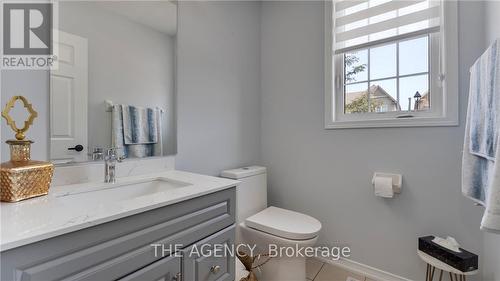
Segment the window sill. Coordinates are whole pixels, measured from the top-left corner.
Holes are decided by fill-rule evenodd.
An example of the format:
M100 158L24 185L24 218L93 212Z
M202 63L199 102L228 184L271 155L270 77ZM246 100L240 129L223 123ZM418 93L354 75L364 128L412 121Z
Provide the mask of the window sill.
M431 118L427 117L415 117L413 118L403 119L395 118L363 120L345 120L340 121L326 120L325 123L325 129L346 129L369 128L393 128L416 127L437 127L454 126L458 126L459 124L458 118L435 117Z

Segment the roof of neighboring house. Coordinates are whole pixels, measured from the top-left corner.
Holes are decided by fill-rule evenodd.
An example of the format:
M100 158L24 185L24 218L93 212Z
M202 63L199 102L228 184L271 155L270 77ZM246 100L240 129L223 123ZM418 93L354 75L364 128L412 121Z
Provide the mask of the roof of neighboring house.
M379 99L386 98L390 100L395 106L399 106L397 100L380 86L378 85L373 85L369 88L371 99ZM358 99L362 97L367 95L367 91L360 91L358 92L353 92L345 95L345 104L349 104ZM419 110L430 108L430 98L429 91L426 91L422 96L419 103Z
M373 85L369 88L370 94L373 98L386 98L390 99L397 107L398 102L380 86L378 85ZM359 91L361 92L356 92L350 93L345 97L346 101L345 100L346 104L349 104L358 99L362 97L367 95L367 91Z

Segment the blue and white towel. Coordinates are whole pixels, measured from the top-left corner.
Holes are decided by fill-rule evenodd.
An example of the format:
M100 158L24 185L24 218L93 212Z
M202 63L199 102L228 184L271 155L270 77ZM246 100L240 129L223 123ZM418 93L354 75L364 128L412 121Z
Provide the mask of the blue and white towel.
M160 113L158 109L137 107L136 106L122 105L124 139L124 143L128 145L133 144L152 144L158 142L158 116Z
M500 165L497 160L500 159L500 137L500 40L497 40L475 63L471 69L469 101L467 115L462 166L462 192L466 196L485 207L485 211L481 224L481 229L494 232L500 232Z
M163 155L161 112L159 109L147 109L131 110L131 108L136 108L126 105L114 105L112 111L112 146L121 149L125 158L138 158ZM144 120L148 120L146 123Z

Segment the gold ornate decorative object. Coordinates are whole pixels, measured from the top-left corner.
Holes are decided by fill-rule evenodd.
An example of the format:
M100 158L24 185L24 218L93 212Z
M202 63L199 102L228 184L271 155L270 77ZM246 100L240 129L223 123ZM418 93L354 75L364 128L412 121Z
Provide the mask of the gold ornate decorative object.
M2 116L6 119L7 123L12 129L16 134L15 136L17 140L23 140L25 137L24 133L26 132L33 123L34 119L38 116L38 113L34 110L32 106L25 97L21 96L13 96L2 112ZM17 100L21 100L24 106L30 114L28 118L24 123L24 127L20 129L16 126L15 122L9 114L10 110L14 107Z
M9 140L5 142L10 145L11 160L1 164L1 175L0 179L1 187L0 191L1 201L14 202L34 197L48 194L54 168L53 164L48 162L31 160L30 154L31 144L34 142L30 140L24 140L26 132L33 123L34 119L37 117L37 113L25 97L21 96L13 96L2 112L2 116L6 119L7 123L15 133L16 140ZM21 101L30 114L29 118L24 123L23 128L18 129L12 117L9 115L10 111L14 106L17 100Z

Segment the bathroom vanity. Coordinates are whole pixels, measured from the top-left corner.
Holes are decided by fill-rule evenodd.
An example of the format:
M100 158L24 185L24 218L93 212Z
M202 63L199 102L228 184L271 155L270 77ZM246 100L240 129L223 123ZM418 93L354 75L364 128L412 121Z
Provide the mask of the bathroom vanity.
M87 183L52 187L49 195L17 203L1 203L2 224L1 237L1 280L139 280L143 281L166 280L234 280L234 257L227 255L212 257L200 256L190 249L204 245L229 245L234 242L235 212L235 187L239 181L199 175L173 170L155 174L120 178L115 184Z

